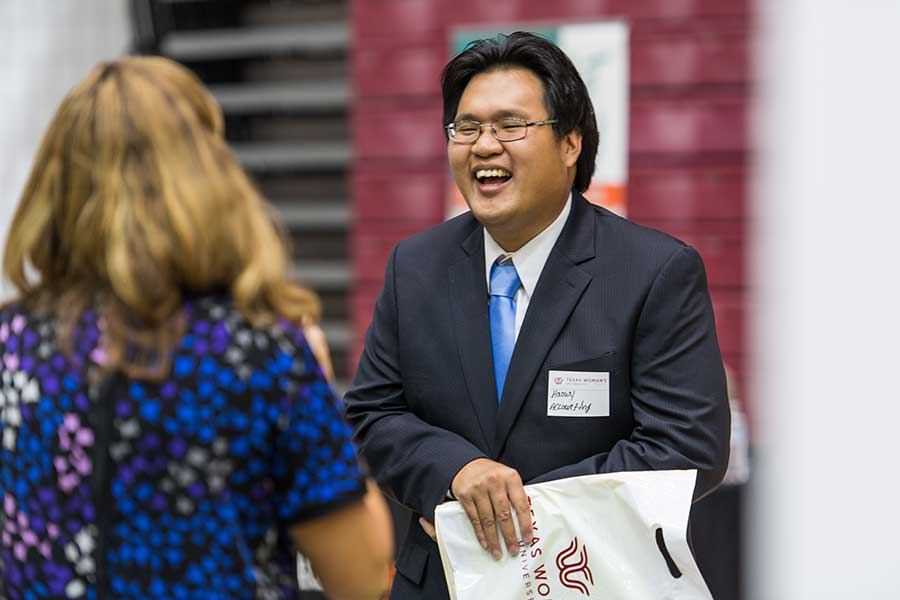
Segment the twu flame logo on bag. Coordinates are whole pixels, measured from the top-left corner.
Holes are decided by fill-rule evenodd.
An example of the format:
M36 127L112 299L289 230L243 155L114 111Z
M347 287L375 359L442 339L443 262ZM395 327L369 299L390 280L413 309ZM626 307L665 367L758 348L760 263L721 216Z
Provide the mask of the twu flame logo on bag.
M578 553L579 542L576 536L567 548L558 554L556 558L556 565L559 570L559 579L562 585L568 588L576 590L587 596L591 596L587 585L588 581L593 587L594 583L592 573L588 565L587 547L582 545L580 554L573 563L568 561ZM584 582L580 580L579 575L583 575Z

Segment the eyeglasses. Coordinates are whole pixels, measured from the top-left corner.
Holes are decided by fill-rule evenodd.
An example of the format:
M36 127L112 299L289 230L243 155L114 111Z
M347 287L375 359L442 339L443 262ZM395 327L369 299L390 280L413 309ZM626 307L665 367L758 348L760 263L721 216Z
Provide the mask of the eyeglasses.
M490 127L492 134L498 141L505 142L515 141L525 138L528 128L534 126L548 125L557 123L558 119L548 119L529 122L524 119L513 117L507 117L485 124L472 120L455 121L444 126L448 137L451 141L462 144L473 144L478 140L484 127Z

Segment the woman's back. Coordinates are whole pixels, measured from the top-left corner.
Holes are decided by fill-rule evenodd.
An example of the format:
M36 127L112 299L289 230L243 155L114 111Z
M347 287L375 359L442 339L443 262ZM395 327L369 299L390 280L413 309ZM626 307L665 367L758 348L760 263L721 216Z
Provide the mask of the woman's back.
M288 251L266 204L224 140L224 118L214 98L190 71L166 58L134 56L99 65L65 97L48 127L9 230L3 260L4 273L17 289L21 300L0 310L0 495L0 598L278 598L296 595L294 545L309 558L327 592L338 598L376 599L384 589L392 546L389 516L378 490L361 476L335 400L301 331L319 321L320 309L316 295L290 281Z
M131 380L122 375L103 380L102 323L92 311L85 311L72 332L69 352L57 342L58 322L15 304L0 312L0 441L0 492L3 501L0 588L8 598L282 598L296 595L295 559L287 528L362 498L366 488L336 402L298 326L283 321L266 328L252 326L223 294L189 298L184 307L184 335L175 346L168 375L160 380Z

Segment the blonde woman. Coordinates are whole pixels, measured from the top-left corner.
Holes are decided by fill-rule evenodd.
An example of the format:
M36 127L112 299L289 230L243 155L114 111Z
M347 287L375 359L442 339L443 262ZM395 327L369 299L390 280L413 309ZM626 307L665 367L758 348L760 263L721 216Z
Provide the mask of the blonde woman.
M0 310L0 596L7 598L291 598L297 596L294 547L308 556L327 593L336 598L376 598L384 591L393 538L384 501L360 472L339 407L304 333L304 324L318 338L319 304L313 294L286 281L287 253L263 202L224 142L222 112L192 73L164 58L132 57L98 66L65 97L45 136L10 229L4 256L5 274L17 286L20 297Z

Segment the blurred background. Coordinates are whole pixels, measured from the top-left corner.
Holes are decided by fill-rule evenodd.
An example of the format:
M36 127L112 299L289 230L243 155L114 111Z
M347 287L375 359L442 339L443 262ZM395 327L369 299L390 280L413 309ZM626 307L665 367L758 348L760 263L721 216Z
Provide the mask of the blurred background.
M850 569L849 543L857 559L875 552L846 582L868 586L861 598L900 598L891 568L900 567L900 553L888 543L899 533L891 506L898 498L890 430L877 433L900 418L896 382L887 383L899 336L894 234L897 197L891 174L896 169L899 97L896 71L880 62L900 54L900 43L891 41L900 25L900 3L888 0L863 2L853 11L837 1L692 0L2 0L0 15L0 234L3 238L43 130L64 93L98 61L129 53L163 54L192 68L221 102L232 148L283 219L293 244L296 278L318 292L324 303L324 328L332 349L339 391L353 374L391 246L400 239L439 222L458 208L446 166L439 84L440 69L467 38L521 28L547 34L575 58L597 104L601 132L600 176L592 198L638 222L672 234L697 248L705 261L733 403L732 461L725 486L694 506L692 532L697 560L716 599L845 597L836 581L819 587L804 575L820 545L813 532L835 531L836 565ZM858 534L876 526L834 489L828 451L840 458L874 439L886 446L849 466L867 465L877 483L887 525L875 542ZM822 454L796 452L794 440L822 444ZM859 327L833 327L849 310ZM823 134L830 129L844 133L853 144ZM893 204L893 218L870 218ZM825 384L835 369L849 379ZM861 128L834 128L851 117ZM808 537L795 544L792 523ZM877 386L881 394L862 394L865 385ZM773 475L757 486L756 471ZM766 448L751 462L749 448ZM859 525L835 527L832 519Z

